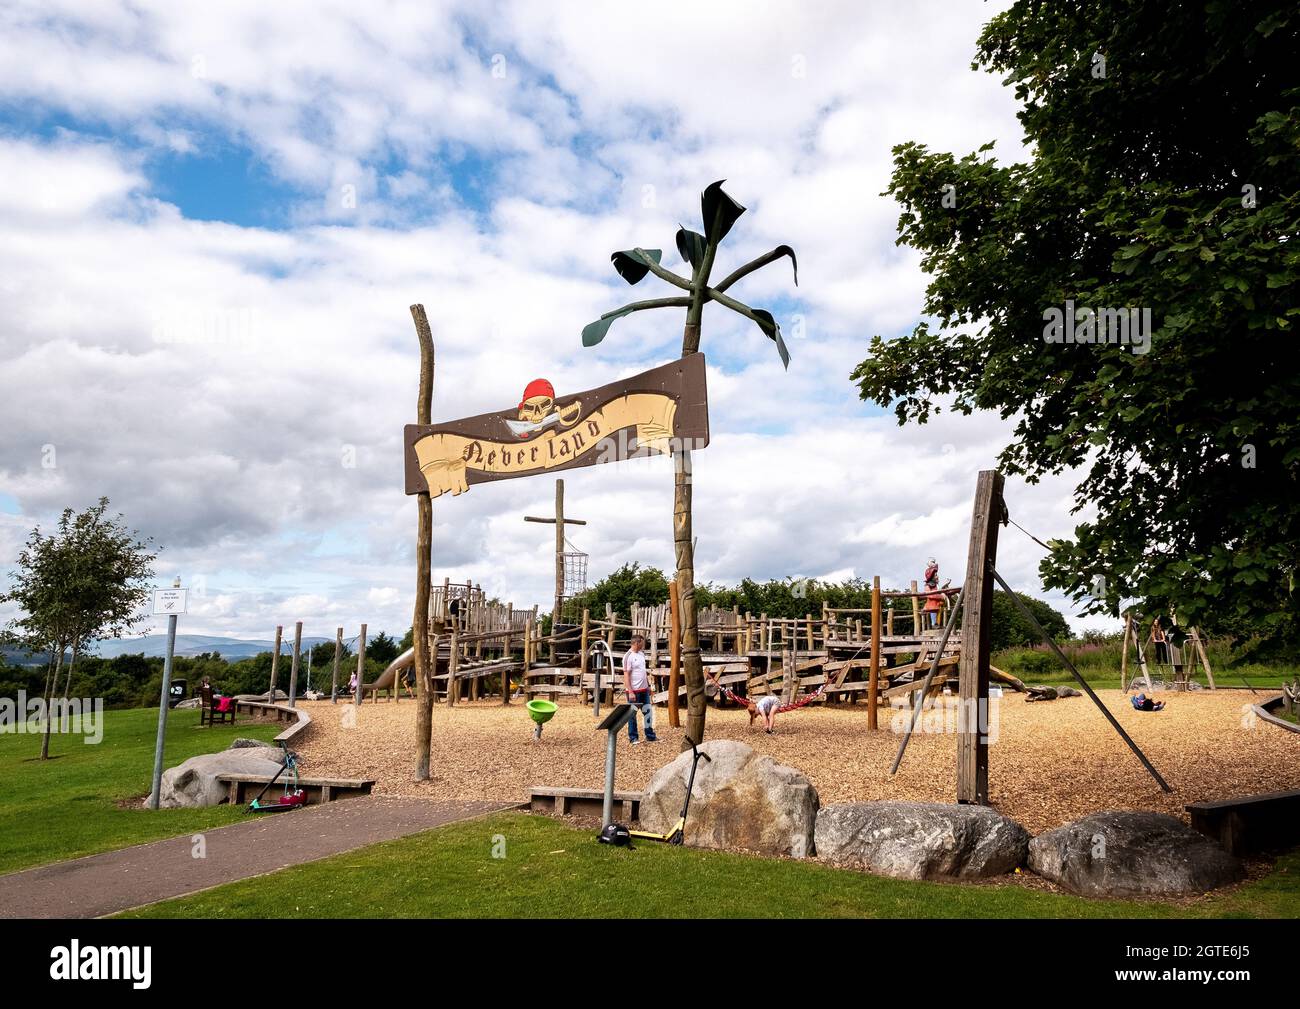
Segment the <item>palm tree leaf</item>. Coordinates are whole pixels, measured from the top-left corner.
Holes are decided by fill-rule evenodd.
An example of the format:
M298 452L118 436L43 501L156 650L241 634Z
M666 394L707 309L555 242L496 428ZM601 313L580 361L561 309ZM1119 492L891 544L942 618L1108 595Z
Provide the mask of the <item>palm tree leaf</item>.
M715 244L721 242L737 219L745 212L745 208L737 203L721 189L724 180L720 180L709 185L702 194L702 217L708 242Z
M680 226L676 238L677 248L683 260L689 262L693 271L697 269L704 256L707 240L703 235Z
M779 325L770 313L761 309L752 309L753 313L758 319L758 324L760 328L768 338L773 340L776 346L784 367L788 370L790 355L782 337Z
M631 285L637 284L646 276L650 269L641 256L636 250L617 251L610 256L617 273ZM643 250L658 266L662 257L662 249Z
M608 313L597 320L587 325L582 331L582 342L584 347L593 347L603 341L614 321L632 312L632 307L625 308Z
M788 255L792 262L792 266L794 277L794 284L798 287L798 278L797 259L794 250L789 245L781 245L774 250L777 256Z

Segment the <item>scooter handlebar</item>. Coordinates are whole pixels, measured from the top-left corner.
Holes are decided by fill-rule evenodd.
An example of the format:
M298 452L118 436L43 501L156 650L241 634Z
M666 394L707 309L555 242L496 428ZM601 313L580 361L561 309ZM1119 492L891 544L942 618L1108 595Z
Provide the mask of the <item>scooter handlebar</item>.
M708 762L711 762L711 758L708 754L698 750L696 742L687 735L685 739L691 746L694 753Z

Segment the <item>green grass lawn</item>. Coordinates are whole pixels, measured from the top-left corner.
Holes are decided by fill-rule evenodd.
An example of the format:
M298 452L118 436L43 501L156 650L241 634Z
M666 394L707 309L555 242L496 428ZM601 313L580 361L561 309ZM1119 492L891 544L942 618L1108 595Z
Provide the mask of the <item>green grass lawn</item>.
M90 746L79 736L54 734L51 739L51 760L38 760L41 742L38 735L2 733L0 741L0 873L151 841L233 822L241 817L243 809L224 806L201 809L156 811L121 808L118 800L138 799L150 790L157 725L157 709L137 709L104 712L103 740ZM173 766L193 755L225 749L237 735L270 741L282 727L274 724L222 726L199 729L198 710L171 711L168 721L164 767Z
M1300 913L1300 852L1285 856L1270 876L1234 892L1202 899L1189 906L1145 902L1084 900L1013 885L961 885L907 882L789 860L775 860L643 843L631 851L598 845L591 831L579 831L546 817L506 813L442 828L129 912L132 917L264 918L295 917L833 917L1293 917ZM493 838L504 837L505 858L493 858Z

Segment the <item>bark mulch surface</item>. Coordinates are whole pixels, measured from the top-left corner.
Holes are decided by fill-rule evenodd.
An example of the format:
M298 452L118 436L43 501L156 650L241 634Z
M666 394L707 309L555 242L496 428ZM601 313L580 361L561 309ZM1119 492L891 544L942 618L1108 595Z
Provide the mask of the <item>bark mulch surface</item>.
M1087 696L1032 703L1010 692L998 702L990 747L991 803L1035 834L1100 810L1149 809L1183 817L1185 803L1300 787L1300 737L1250 717L1249 705L1263 696L1235 690L1161 693L1168 706L1163 712L1137 712L1118 690L1102 690L1100 697L1169 783L1173 794L1164 794ZM431 781L416 784L412 779L416 703L403 699L362 705L306 703L314 722L298 748L308 775L376 778L376 794L525 802L531 785L602 788L606 734L594 731L590 708L566 699L537 742L522 702L478 701L433 708ZM886 799L952 802L955 796L955 715L927 711L898 773L893 779L887 774L900 738L892 729L909 715L881 709L879 732L868 732L866 706L811 707L778 716L775 735L751 728L745 711L709 709L707 739L738 739L810 776L823 804ZM658 742L629 747L625 733L619 741L616 788L641 791L655 770L677 755L683 732L668 727L665 708L655 712Z

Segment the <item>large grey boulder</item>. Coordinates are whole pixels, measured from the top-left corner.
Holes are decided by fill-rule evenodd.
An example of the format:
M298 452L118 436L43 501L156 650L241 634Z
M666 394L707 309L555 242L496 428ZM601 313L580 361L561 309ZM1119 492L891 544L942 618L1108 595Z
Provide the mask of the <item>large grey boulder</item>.
M256 746L230 749L216 753L199 755L163 772L160 793L160 807L165 808L212 806L226 801L229 787L217 780L217 775L229 773L275 775L282 766L278 753L272 754L266 747Z
M685 844L709 848L741 849L766 854L802 857L813 853L813 836L819 802L815 788L802 772L778 763L745 744L729 740L706 741L700 748L712 761L699 761L685 832ZM647 830L663 833L671 829L681 812L693 755L687 750L655 773L644 793L640 808L640 823Z
M827 806L819 811L816 824L816 848L820 859L839 865L858 868L902 879L976 879L1008 873L1026 861L1029 833L1018 823L988 807L900 801L880 801Z
M1242 863L1219 846L1172 816L1145 811L1097 813L1035 837L1029 844L1029 868L1073 893L1091 896L1133 896L1201 893L1240 880L1245 875Z

